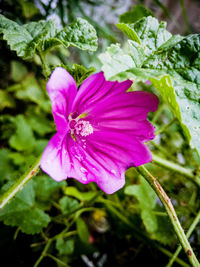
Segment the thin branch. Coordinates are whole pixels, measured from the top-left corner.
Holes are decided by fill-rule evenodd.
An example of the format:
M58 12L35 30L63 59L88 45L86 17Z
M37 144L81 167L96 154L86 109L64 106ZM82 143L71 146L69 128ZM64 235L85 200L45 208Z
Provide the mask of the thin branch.
M168 129L176 120L175 116L170 122L159 129L155 132L155 136L156 135L160 134Z
M175 232L187 256L192 267L200 267L200 264L197 259L192 249L182 228L171 201L159 183L153 175L143 166L139 166L138 168L137 166L138 173L140 173L147 181L160 199L165 208L166 211L171 222Z
M62 266L68 267L70 266L66 263L62 261L56 257L50 254L46 254L46 256L54 260L58 265L59 267L59 265Z
M37 267L43 259L46 255L47 257L47 252L52 242L52 241L53 240L49 239L44 248L40 256L36 262L33 267Z
M186 237L189 238L196 227L200 220L200 210L197 214L197 215L194 220L189 229L187 233L186 232ZM178 256L182 248L180 245L179 245L173 256L170 260L166 267L171 267Z
M21 191L27 182L36 175L39 170L40 161L41 157L41 155L40 155L29 169L13 184L0 198L0 211L19 191Z
M200 177L197 177L199 176L193 174L193 170L191 169L185 168L180 165L162 158L154 154L152 154L153 162L157 163L156 164L166 168L180 174L189 179L199 187L200 187Z

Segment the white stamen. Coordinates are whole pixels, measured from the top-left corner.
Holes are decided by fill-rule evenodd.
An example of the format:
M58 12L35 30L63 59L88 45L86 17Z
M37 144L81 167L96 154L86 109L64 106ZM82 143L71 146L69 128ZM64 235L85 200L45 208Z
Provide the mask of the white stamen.
M78 121L78 122L75 126L75 128L76 134L80 134L82 136L87 136L93 133L93 128L89 121L85 121L81 120L82 121Z

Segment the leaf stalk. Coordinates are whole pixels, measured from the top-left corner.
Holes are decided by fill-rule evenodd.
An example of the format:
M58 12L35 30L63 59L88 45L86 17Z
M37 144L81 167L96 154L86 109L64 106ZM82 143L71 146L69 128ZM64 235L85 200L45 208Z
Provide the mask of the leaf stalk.
M143 166L138 166L137 169L138 173L140 173L146 180L151 186L161 201L164 206L176 234L186 254L191 265L191 266L196 267L200 267L200 264L195 255L185 234L177 216L173 206L170 199L165 192L155 177Z

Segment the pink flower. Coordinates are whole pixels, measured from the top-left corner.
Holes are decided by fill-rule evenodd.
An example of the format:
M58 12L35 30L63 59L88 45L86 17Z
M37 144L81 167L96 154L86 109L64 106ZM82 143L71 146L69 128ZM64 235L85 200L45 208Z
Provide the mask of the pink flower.
M122 188L125 183L125 172L129 167L142 165L151 161L152 157L150 152L143 142L154 139L154 127L147 120L147 116L148 112L157 110L158 100L156 96L148 92L139 91L131 92L126 92L133 82L127 80L120 83L116 81L114 82L106 81L103 72L91 75L83 82L78 91L73 77L63 68L57 67L52 74L47 84L47 90L52 103L52 111L57 128L57 132L52 138L48 144L43 154L41 161L41 169L57 181L69 178L74 178L84 184L91 182L96 182L99 187L105 192L110 194Z

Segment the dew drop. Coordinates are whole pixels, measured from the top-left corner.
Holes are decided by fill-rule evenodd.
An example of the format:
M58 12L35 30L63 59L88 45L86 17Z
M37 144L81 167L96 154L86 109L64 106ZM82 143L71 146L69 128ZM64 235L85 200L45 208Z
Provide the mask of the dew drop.
M83 157L79 154L80 155L76 154L75 157L76 158L80 161L84 160L83 159Z
M111 171L111 173L116 174L116 172L113 168Z
M86 173L87 171L85 168L81 167L80 170L81 172Z

